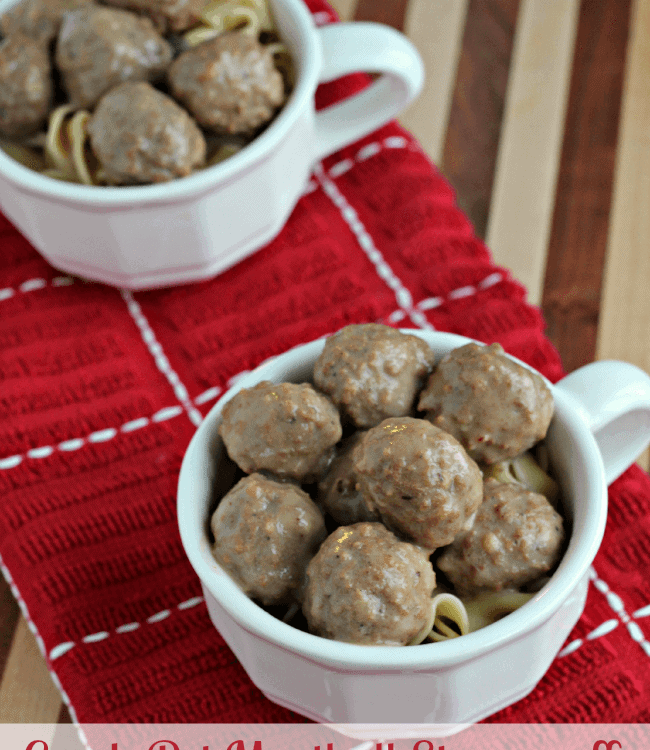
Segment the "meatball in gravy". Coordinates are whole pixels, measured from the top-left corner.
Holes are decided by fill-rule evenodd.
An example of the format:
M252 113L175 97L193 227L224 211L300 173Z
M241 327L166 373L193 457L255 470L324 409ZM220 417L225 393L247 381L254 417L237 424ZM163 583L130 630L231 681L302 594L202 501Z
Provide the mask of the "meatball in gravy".
M9 137L29 135L37 131L46 122L53 95L53 86L49 59L45 47L29 37L16 34L0 42L0 134Z
M288 603L300 599L307 565L327 535L322 515L316 505L304 491L290 483L279 483L255 473L239 481L220 502L212 518L211 527L214 537L213 555L247 595L266 605Z
M314 481L326 470L334 456L334 447L343 434L338 413L331 401L308 384L279 383L264 381L249 389L242 389L224 407L219 431L229 456L244 472L267 470L279 476L305 481Z
M63 83L71 102L76 106L90 108L94 106L102 95L120 83L127 81L154 81L163 75L172 59L172 46L157 33L151 21L122 10L95 6L90 6L67 14L64 19L56 45L56 63L63 77Z
M497 590L521 586L537 578L551 569L558 562L563 538L563 520L543 495L529 491L514 483L503 484L489 478L484 484L484 499L476 514L472 528L460 536L442 553L437 562L439 569L445 573L458 592L469 595L484 590Z
M203 165L205 160L206 146L203 135L188 113L169 97L144 82L121 84L113 89L101 99L88 125L91 147L100 164L108 184L124 184L157 183L188 175L195 169Z
M250 35L234 32L222 34L183 53L172 63L168 75L169 83L173 96L186 106L202 127L219 134L252 134L263 125L270 121L284 100L284 84L281 74L275 67L271 52Z
M417 639L430 624L432 593L435 587L435 574L426 552L418 547L400 540L379 523L360 523L353 525L340 527L327 538L308 566L303 612L307 620L310 631L325 638L365 645L406 645Z
M326 340L325 347L314 366L314 382L319 389L328 394L341 410L343 416L360 428L374 427L386 418L412 415L415 400L433 366L434 356L429 346L422 339L379 324L349 325Z
M359 448L354 466L362 493L367 503L378 511L384 524L427 550L431 551L451 543L466 526L481 502L483 492L481 471L455 438L424 420L405 417L398 419L389 419L367 432Z
M318 484L318 499L323 509L340 525L348 525L365 521L380 521L379 513L375 510L370 510L357 486L358 480L354 467L360 443L364 433L358 432L343 441L335 458L325 475Z
M426 418L459 440L473 459L486 465L519 455L545 437L554 409L553 397L542 377L508 358L499 344L485 346L471 343L452 351L441 360L420 397L418 408L426 411Z
M92 4L93 0L22 0L5 13L0 19L0 32L6 36L21 34L34 38L40 42L49 43L58 35L64 13Z
M175 32L182 31L194 25L199 19L203 8L207 5L207 0L105 0L107 5L118 6L145 14L153 20L159 30L164 31L169 30Z

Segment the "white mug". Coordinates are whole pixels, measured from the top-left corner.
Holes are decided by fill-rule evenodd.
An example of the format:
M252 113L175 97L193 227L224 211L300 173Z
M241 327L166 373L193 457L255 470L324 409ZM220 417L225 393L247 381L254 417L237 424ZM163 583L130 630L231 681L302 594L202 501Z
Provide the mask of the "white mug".
M270 127L239 153L224 162L170 183L130 187L103 187L72 184L48 178L21 165L0 150L0 208L51 264L63 271L124 288L139 289L171 285L209 278L226 269L274 238L285 223L307 184L312 168L323 157L368 134L398 115L421 91L424 76L422 62L414 46L405 37L390 27L367 23L332 24L318 30L302 0L270 0L281 37L291 51L297 70L297 84L285 106ZM316 114L313 95L318 84L355 71L383 73L366 91ZM0 15L16 1L0 0Z
M551 580L520 609L485 628L453 640L410 647L366 646L336 642L302 632L275 618L249 599L212 557L209 530L210 509L214 507L215 484L220 482L219 460L224 451L218 432L223 406L240 390L264 380L303 382L310 379L313 366L325 343L322 339L291 350L263 364L245 376L217 402L192 438L183 460L178 484L178 519L184 549L201 580L210 617L251 678L270 699L316 721L350 725L344 731L354 737L371 740L379 736L376 724L400 724L385 736L418 737L426 730L435 736L452 733L511 704L529 694L547 670L585 608L590 566L602 541L607 512L607 485L634 461L650 440L650 376L632 365L620 362L597 362L575 372L551 387L556 410L546 440L551 464L561 487L569 544ZM471 341L453 334L408 329L429 343L439 361L444 354Z

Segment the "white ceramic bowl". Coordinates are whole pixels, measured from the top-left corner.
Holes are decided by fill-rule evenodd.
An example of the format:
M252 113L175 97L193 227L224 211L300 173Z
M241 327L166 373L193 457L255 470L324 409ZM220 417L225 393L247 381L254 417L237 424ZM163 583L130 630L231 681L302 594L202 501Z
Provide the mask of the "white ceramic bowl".
M178 516L183 547L202 582L210 617L251 678L269 699L319 722L355 723L354 736L371 739L377 736L376 724L402 724L401 736L421 736L423 723L440 734L442 725L463 725L477 721L527 695L543 676L584 609L590 567L601 542L607 514L607 485L629 465L650 441L650 378L636 367L619 361L589 364L552 387L556 410L547 438L551 462L561 486L570 539L567 550L552 580L522 608L488 627L452 641L409 647L370 647L336 642L302 632L274 618L247 598L210 554L209 517L217 485L230 479L219 475L220 458L225 452L217 432L223 406L239 390L264 380L302 382L310 379L314 362L325 343L322 339L293 349L268 361L240 380L213 408L192 439L182 463L178 489ZM470 340L453 334L408 330L428 342L438 358Z
M239 153L223 163L169 183L130 187L96 187L56 181L26 168L0 150L0 208L51 264L63 271L121 287L140 289L177 284L211 277L263 246L279 233L303 191L316 161L380 127L401 112L420 92L423 82L423 65L415 48L405 37L389 27L365 23L333 24L317 30L303 0L270 0L282 39L291 50L297 69L297 83L291 97L271 126ZM319 82L332 80L355 70L384 73L364 92L316 114L314 108L314 93ZM0 0L0 15L17 1Z

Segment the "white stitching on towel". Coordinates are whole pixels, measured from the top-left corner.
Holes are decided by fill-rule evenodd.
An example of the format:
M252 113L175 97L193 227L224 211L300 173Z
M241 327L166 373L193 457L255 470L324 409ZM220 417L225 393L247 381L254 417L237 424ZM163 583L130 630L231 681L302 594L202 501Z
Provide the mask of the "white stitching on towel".
M56 287L68 286L74 283L73 277L62 276L56 277L49 280L42 278L37 278L29 279L23 282L16 288L7 287L0 290L0 302L9 299L19 293L27 293L41 289L50 285Z
M139 304L134 298L132 291L122 290L121 294L133 319L137 326L146 345L158 368L173 388L174 393L183 406L191 422L197 427L201 424L203 417L191 402L187 389L171 365L160 344L157 340L155 334L141 308Z
M414 307L411 293L393 271L375 245L374 241L355 210L350 204L333 181L327 177L321 163L315 168L315 176L326 194L338 209L342 217L355 236L359 245L375 268L376 272L380 277L394 293L398 305L413 321L418 326L424 329L433 330L433 326L429 322L424 314Z
M116 437L121 433L128 433L147 426L151 423L159 423L177 417L183 413L183 408L177 404L160 410L150 417L142 417L123 424L120 428L110 428L94 432L84 437L75 438L63 441L55 445L42 446L30 450L23 454L18 454L0 459L0 470L9 470L21 464L24 458L37 459L46 458L56 451L70 452L78 450L88 444L106 442Z
M15 585L12 575L0 556L0 569L13 595L16 600L28 626L35 638L38 646L47 664L47 668L67 707L71 718L77 727L82 741L87 749L90 750L88 743L78 723L76 713L67 694L63 688L57 675L50 665L52 661L48 657L44 642L36 626L31 618L26 604Z
M78 642L72 641L63 642L53 647L49 653L49 657L50 661L54 661L67 653L79 644L90 644L100 642L115 635L121 635L129 633L139 629L144 624L148 624L152 625L162 621L173 615L173 609L164 609L148 617L143 623L137 622L129 622L119 626L115 627L113 631L101 631L84 636ZM204 602L203 596L196 596L177 604L174 609L182 611L192 608Z
M635 611L631 616L627 614L623 603L619 596L611 591L607 583L600 578L593 567L590 570L590 579L597 590L605 596L608 604L617 616L615 619L611 619L604 622L589 633L584 638L579 638L572 641L559 652L558 659L572 653L582 646L586 641L590 641L604 636L616 629L619 623L625 624L628 632L634 641L638 643L647 655L650 656L650 643L646 640L640 627L632 620L650 616L650 604Z
M503 275L499 272L493 272L475 285L462 287L448 292L446 298L439 296L426 298L422 300L415 305L415 310L424 311L440 307L447 300L453 300L463 298L495 285L504 279ZM402 320L407 316L403 309L393 311L386 319L391 323L396 323Z

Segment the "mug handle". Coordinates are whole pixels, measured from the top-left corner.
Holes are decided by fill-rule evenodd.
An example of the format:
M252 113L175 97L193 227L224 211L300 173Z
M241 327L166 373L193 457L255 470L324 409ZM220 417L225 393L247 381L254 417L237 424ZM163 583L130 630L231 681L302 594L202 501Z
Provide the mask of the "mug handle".
M603 459L606 480L608 485L620 476L638 457L650 442L650 376L639 368L629 363L607 360L592 363L577 370L562 379L555 386L569 395L584 421L594 435Z
M365 90L341 103L330 106L316 114L316 141L314 157L315 162L377 129L403 111L420 94L424 81L424 67L417 49L404 35L388 26L367 22L334 23L317 30L321 41L323 61L319 81L326 82L354 72L375 72L383 74Z

